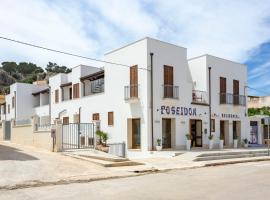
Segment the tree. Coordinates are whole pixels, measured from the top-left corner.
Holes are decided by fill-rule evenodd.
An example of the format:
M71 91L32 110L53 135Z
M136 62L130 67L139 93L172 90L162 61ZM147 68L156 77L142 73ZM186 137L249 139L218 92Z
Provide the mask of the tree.
M71 69L70 69L65 66L59 66L59 65L55 63L49 62L47 65L46 69L44 69L48 72L55 73L67 73L71 72Z
M16 62L2 62L2 69L11 75L17 72L17 70L18 66L17 66Z

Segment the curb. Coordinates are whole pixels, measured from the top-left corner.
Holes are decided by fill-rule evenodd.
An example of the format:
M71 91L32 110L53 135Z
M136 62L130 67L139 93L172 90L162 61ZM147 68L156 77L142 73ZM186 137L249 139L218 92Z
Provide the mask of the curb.
M207 167L218 166L226 165L235 164L242 163L255 162L268 161L270 160L270 156L269 158L261 158L257 159L243 160L227 161L221 162L211 163L207 163L203 166Z

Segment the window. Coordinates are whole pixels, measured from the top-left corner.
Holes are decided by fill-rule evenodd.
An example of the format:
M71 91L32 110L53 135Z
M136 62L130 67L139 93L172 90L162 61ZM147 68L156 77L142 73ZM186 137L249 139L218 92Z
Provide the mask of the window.
M63 117L63 124L69 124L69 117Z
M10 104L8 104L8 115L10 112Z
M59 90L57 90L59 89L55 90L55 103L58 103L59 101Z
M99 113L93 113L92 118L93 121L99 121L100 120Z
M71 101L72 97L72 87L70 87L69 90L69 98Z
M114 124L114 117L113 112L108 112L108 124L109 126L113 126Z
M211 132L215 132L215 119L211 119Z
M15 106L15 97L12 97L12 108L16 107Z
M75 84L73 86L73 98L79 98L79 83Z

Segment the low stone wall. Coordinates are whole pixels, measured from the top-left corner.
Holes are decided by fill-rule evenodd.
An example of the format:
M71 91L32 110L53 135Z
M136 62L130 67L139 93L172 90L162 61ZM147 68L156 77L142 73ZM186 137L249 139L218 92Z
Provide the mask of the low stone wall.
M11 129L11 142L24 145L31 146L48 150L48 151L52 151L52 140L50 131L46 131L34 132L33 129L32 125L28 125L18 126L13 125Z

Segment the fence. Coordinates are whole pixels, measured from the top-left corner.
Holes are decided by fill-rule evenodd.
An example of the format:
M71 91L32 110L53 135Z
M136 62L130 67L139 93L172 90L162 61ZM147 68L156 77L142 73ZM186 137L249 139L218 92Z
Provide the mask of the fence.
M14 124L14 125L19 126L31 125L32 122L31 119L15 119Z

